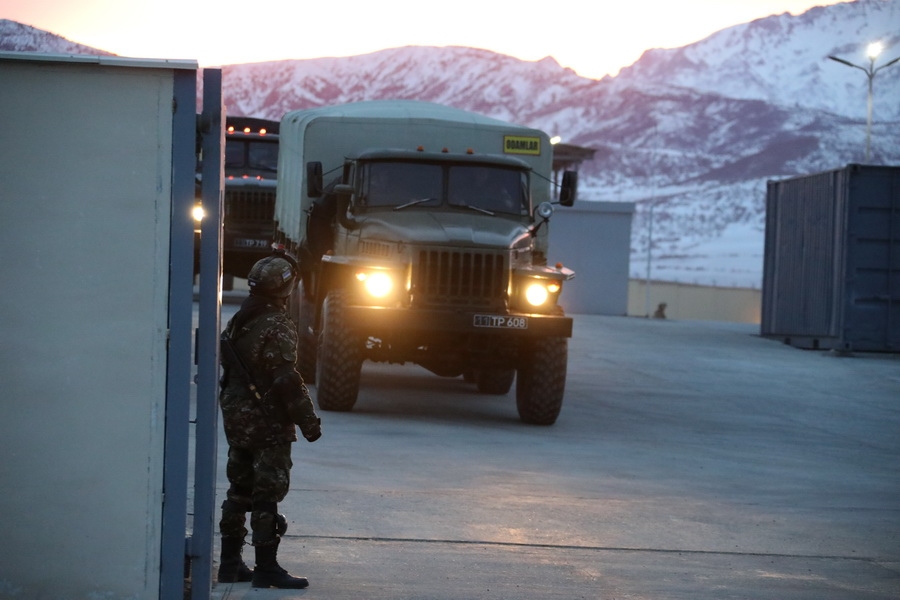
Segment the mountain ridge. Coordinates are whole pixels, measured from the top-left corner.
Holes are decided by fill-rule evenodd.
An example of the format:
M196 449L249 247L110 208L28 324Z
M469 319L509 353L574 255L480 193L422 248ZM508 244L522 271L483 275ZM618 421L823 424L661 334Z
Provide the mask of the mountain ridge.
M23 52L31 52L65 54L82 54L108 56L116 56L112 53L71 41L63 37L31 26L7 19L0 19L0 50Z

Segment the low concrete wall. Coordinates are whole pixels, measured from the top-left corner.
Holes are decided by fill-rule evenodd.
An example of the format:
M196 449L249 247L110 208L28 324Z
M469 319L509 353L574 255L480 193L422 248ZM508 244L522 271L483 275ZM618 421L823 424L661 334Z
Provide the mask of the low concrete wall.
M649 290L645 280L630 279L629 283L628 316L654 316L661 303L665 303L665 315L668 319L721 321L759 324L761 312L761 290L745 288L726 288L657 281L650 281Z

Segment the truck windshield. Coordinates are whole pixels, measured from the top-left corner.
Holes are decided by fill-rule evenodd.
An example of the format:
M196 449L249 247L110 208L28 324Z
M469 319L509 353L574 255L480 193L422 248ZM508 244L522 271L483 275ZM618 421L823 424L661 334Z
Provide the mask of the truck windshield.
M230 139L226 141L225 168L229 170L239 170L256 171L277 172L278 148L278 143L235 139Z
M528 215L527 174L519 170L486 165L451 164L445 165L410 162L372 162L365 165L362 192L362 204L371 207L392 207L399 209L415 206L434 207L446 204L456 207L470 207L483 212Z
M448 201L451 206L467 206L487 211L519 215L528 213L527 180L525 173L518 170L488 166L456 165L449 170Z
M371 207L400 206L412 203L427 206L436 206L441 203L442 177L442 170L440 165L404 162L376 162L367 165L363 194L365 204Z

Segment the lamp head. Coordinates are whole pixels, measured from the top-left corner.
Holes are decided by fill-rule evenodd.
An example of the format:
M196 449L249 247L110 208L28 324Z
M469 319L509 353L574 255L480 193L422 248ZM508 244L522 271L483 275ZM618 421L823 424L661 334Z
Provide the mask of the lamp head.
M883 44L880 42L874 42L869 44L867 48L867 55L869 59L874 61L881 53L883 50Z

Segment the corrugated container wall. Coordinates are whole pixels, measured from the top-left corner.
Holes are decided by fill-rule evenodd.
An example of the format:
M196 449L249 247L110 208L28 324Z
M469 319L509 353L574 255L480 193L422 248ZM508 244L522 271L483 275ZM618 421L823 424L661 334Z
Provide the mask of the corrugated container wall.
M762 305L761 334L801 348L886 352L900 352L900 167L851 165L840 169L768 183Z

